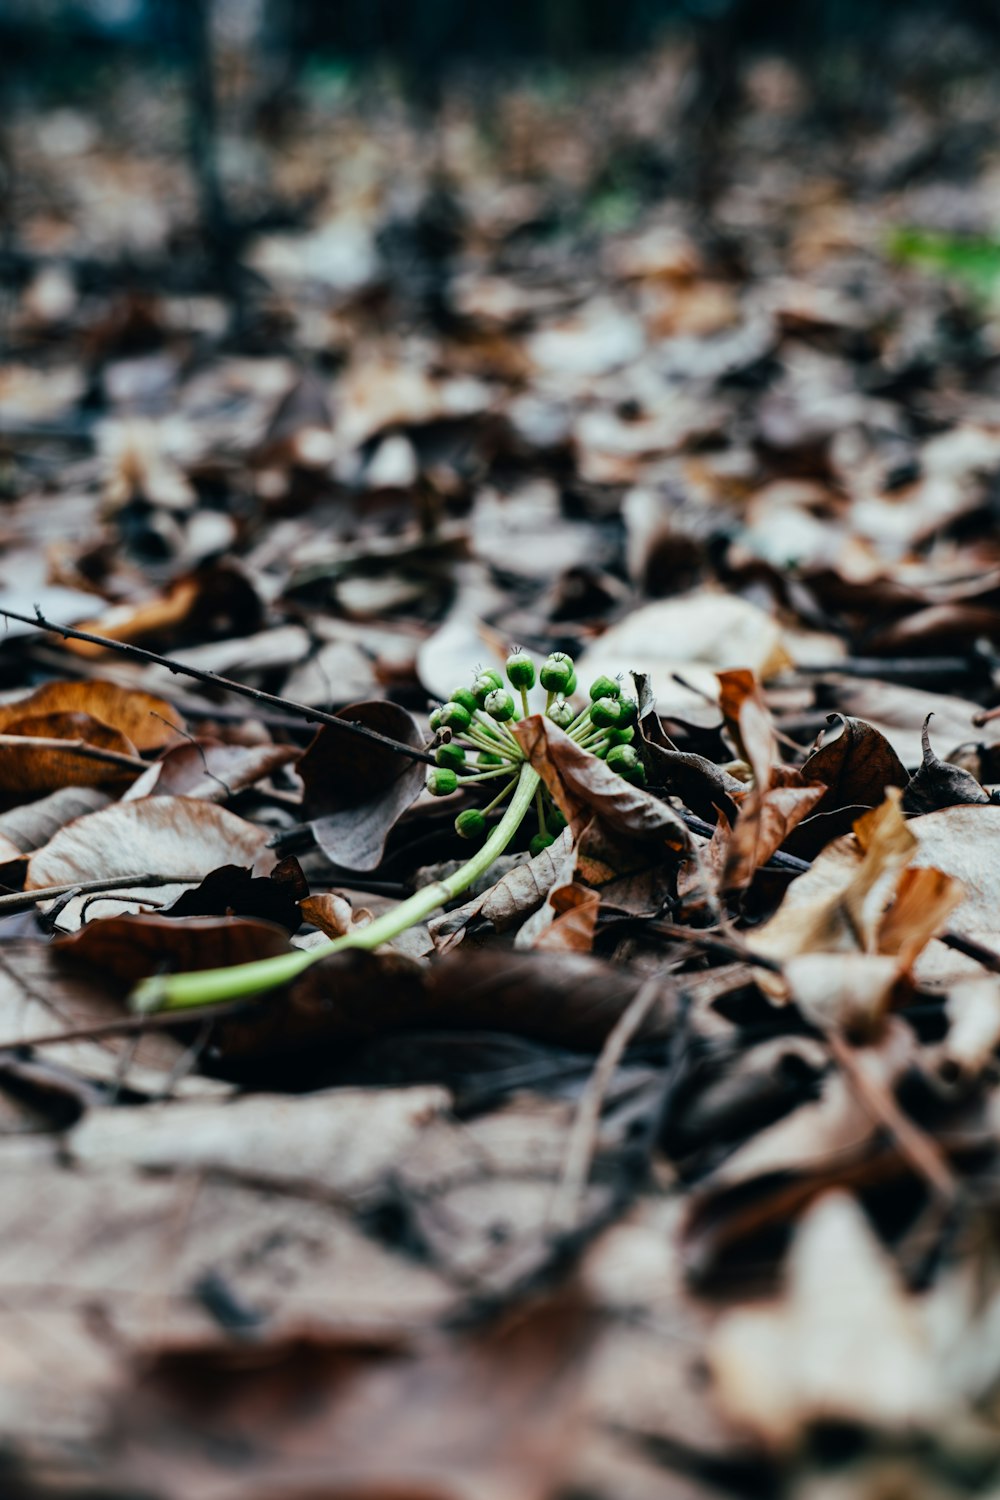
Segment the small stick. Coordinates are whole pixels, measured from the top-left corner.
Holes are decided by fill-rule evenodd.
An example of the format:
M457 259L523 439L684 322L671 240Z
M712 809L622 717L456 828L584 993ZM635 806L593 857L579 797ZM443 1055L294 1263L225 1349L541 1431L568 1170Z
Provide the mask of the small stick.
M140 774L148 769L150 763L138 757L100 747L79 739L68 739L0 733L0 747L7 747L37 750L59 751L78 756L83 759L104 763L118 770L125 770Z
M863 1106L888 1132L901 1154L943 1204L950 1206L957 1201L959 1190L955 1177L936 1143L913 1121L906 1115L889 1092L869 1077L859 1063L855 1050L837 1031L824 1029L824 1037L836 1062L843 1072L849 1085Z
M627 1047L661 993L661 979L652 976L642 985L608 1036L581 1099L573 1125L564 1161L562 1176L553 1201L549 1219L551 1227L559 1233L572 1230L578 1219L581 1199L585 1189L595 1148L601 1110L609 1086Z
M166 876L154 874L113 876L85 882L73 882L0 895L0 917L27 910L38 903L69 894L87 895L138 887L193 883L201 877Z
M118 1036L142 1036L150 1032L214 1021L251 1005L253 1000L243 999L214 1004L199 1009L191 1008L182 1015L168 1011L144 1015L126 1015L101 1023L27 1036L21 1039L0 1044L0 1057L6 1053L68 1043L105 1040Z
M232 680L211 671L194 667L135 645L50 622L36 606L35 618L6 609L0 609L2 616L30 625L66 640L74 639L115 651L133 660L164 667L174 675L182 675L245 697L256 703L283 710L310 723L317 723L343 730L377 743L412 760L432 765L436 764L434 755L403 743L360 724Z

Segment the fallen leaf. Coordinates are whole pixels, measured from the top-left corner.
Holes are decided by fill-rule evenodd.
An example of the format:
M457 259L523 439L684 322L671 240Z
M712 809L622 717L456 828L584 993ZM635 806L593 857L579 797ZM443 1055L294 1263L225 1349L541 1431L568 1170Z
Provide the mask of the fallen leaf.
M298 772L304 783L304 801L315 839L328 858L342 867L362 871L374 869L380 862L389 832L424 787L424 768L420 762L410 760L376 743L363 743L354 735L323 726L298 763ZM378 701L349 705L337 714L417 749L424 749L423 738L412 716L396 704Z
M152 913L137 913L91 921L72 934L56 939L56 950L61 959L88 964L130 986L157 972L176 972L226 966L291 952L287 931L272 923L241 916L203 916L169 917Z
M124 689L109 681L93 680L50 681L23 698L8 701L0 706L0 732L8 732L16 720L55 714L85 714L118 732L139 752L160 750L176 742L179 733L184 727L183 717L167 701L140 690Z
M949 1422L955 1409L954 1394L948 1391L917 1301L903 1290L893 1266L856 1203L846 1193L827 1194L807 1213L797 1230L788 1261L783 1300L765 1307L738 1309L724 1314L709 1343L709 1363L722 1405L731 1417L772 1447L787 1448L814 1422L849 1422L893 1433L923 1432Z
M57 790L70 785L111 785L132 780L143 772L134 747L120 732L81 712L59 712L14 719L2 733L4 742L0 744L0 787L4 792L33 794ZM67 741L65 748L56 748L55 741ZM107 752L104 757L91 752Z
M611 829L634 837L660 843L679 851L688 846L688 831L670 807L644 790L625 781L601 761L573 741L549 719L537 714L514 725L513 731L528 760L539 773L555 803L577 836L594 814Z
M887 786L905 787L908 779L904 766L889 741L878 729L863 720L844 715L829 715L828 723L841 722L841 733L825 742L806 759L801 768L804 781L824 783L828 793L814 811L819 813L850 806L876 806L883 802Z
M194 884L220 865L238 863L265 870L274 860L267 850L267 832L208 802L176 797L151 797L134 802L115 804L69 823L29 858L26 889L150 872L180 884ZM160 899L174 899L180 892L167 885L158 892Z
M951 805L989 803L992 799L972 774L958 766L942 762L932 750L929 735L930 714L922 727L922 757L921 764L906 786L903 802L905 811L912 814L924 814Z

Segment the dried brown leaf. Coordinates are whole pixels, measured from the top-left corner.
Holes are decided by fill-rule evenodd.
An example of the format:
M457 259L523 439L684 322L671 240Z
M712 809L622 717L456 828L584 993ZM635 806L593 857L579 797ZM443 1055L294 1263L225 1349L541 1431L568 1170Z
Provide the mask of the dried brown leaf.
M183 883L196 882L221 865L237 863L266 869L273 861L266 849L268 833L212 803L177 797L152 797L133 802L115 804L67 824L42 848L31 854L26 881L26 889L150 872Z
M689 845L685 826L668 805L615 774L599 759L580 747L550 720L537 714L514 725L514 732L531 765L538 771L555 803L577 836L593 815L615 831L668 846L679 852Z
M45 684L25 697L0 705L0 732L11 732L10 727L16 720L54 714L85 714L118 732L140 752L159 750L174 743L184 726L183 718L169 702L142 691L122 688L108 681L96 679L55 681Z

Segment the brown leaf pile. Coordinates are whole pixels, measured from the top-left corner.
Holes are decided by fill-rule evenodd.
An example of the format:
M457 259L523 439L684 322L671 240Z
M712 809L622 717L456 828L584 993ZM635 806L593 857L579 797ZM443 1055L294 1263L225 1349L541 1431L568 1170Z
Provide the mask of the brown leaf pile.
M14 611L0 647L0 1493L20 1500L607 1500L953 1500L1000 1494L1000 1243L994 1199L1000 1160L1000 614L998 328L994 304L962 276L891 259L900 227L992 226L999 144L992 59L963 30L901 32L857 129L841 96L865 61L739 53L737 6L692 7L694 44L549 83L443 83L435 120L382 81L305 82L292 107L247 97L255 69L230 37L216 58L225 185L235 219L206 258L171 91L109 80L107 100L13 92L4 126L7 363L0 373L0 607ZM453 821L479 794L425 795L429 709L516 644L576 659L579 709L599 673L635 697L643 785L632 784L552 723L538 688L513 733L567 826L532 856L533 814L503 856L453 906L377 951L326 956L285 990L206 1011L138 1018L123 1001L139 978L283 955L358 929L469 857ZM140 651L47 635L30 625L36 603L46 616Z

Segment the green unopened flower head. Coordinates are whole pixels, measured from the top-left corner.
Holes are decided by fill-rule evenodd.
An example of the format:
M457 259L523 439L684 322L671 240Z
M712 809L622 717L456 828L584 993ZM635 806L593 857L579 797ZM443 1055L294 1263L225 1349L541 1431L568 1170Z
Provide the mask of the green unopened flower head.
M502 688L494 690L487 695L484 706L487 713L498 722L506 722L513 718L515 713L514 701L509 693Z
M618 699L621 695L621 686L618 681L602 674L591 685L589 691L589 698L594 701L604 698Z
M456 816L455 823L455 830L460 837L472 841L479 841L486 833L486 820L484 814L477 809L465 809Z
M555 841L554 835L549 833L543 834L539 833L534 835L529 844L529 853L533 857L539 854L545 849L551 846Z
M473 690L463 687L459 687L450 694L450 702L458 704L466 709L471 716L475 713L479 705Z
M634 728L630 726L626 728L620 728L610 729L606 731L607 737L611 746L631 744L634 738L635 732Z
M576 715L571 705L563 699L552 704L548 710L548 717L561 728L567 730L574 721Z
M478 707L482 709L485 705L485 700L489 693L503 687L503 680L499 672L492 669L485 669L477 675L471 690L475 698Z
M568 686L575 677L572 659L564 653L552 653L541 667L539 674L540 685L549 692L564 694L570 690Z
M462 746L452 741L438 746L435 751L435 759L438 766L452 769L457 771L463 767L466 759L466 751Z
M606 757L606 764L619 775L634 785L644 785L646 781L645 768L636 749L631 745L617 745L610 748Z
M429 769L426 780L426 789L433 796L446 796L457 790L458 784L458 778L456 772L452 769L446 767Z
M470 727L472 719L470 711L461 703L450 701L440 709L440 725L451 729L457 732L463 732Z
M442 726L442 717L441 719L442 710L440 706L432 710L429 716L428 722L431 730L436 733Z
M530 655L522 651L514 651L508 657L505 664L507 677L512 686L521 690L527 690L534 686L535 680L535 664Z
M476 758L476 765L483 768L491 768L502 766L504 762L502 757L490 751L479 751L479 753Z
M622 719L622 706L617 697L605 696L598 698L591 703L590 712L591 721L597 727L603 729L619 727Z

